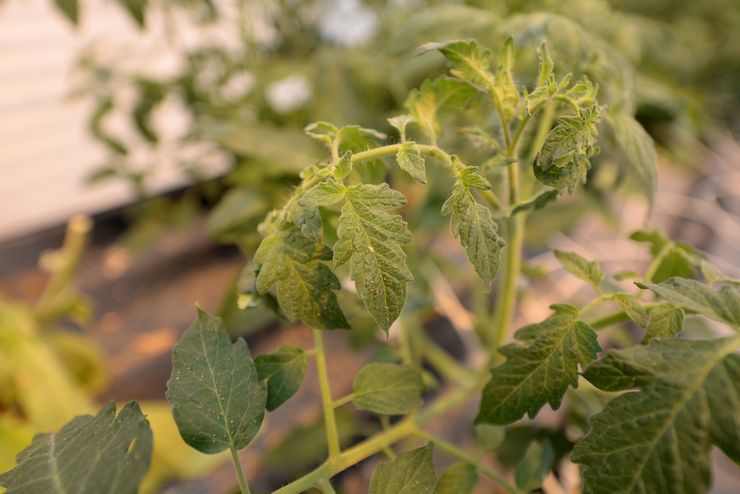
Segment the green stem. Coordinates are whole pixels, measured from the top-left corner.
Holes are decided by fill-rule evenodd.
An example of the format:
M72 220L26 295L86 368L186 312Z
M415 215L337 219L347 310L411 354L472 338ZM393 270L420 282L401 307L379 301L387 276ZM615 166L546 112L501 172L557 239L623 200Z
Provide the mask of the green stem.
M325 426L329 457L330 459L337 456L340 452L339 438L331 393L331 391L324 350L322 330L313 329L316 354L315 358L320 389Z
M450 382L460 384L465 383L472 384L476 382L476 375L462 366L428 337L421 328L408 323L408 332L410 337L427 361Z
M322 494L336 494L336 492L333 487L331 483L326 479L323 479L316 483L316 488L322 492Z
M619 311L600 318L589 323L590 326L594 329L600 329L615 324L629 320L628 315L623 311Z
M436 446L459 459L475 466L477 470L490 478L510 493L516 493L520 492L500 475L490 468L484 465L477 459L462 449L451 443L435 435L423 430L418 430L414 433L421 438L434 443Z
M354 395L355 394L351 393L347 395L332 402L332 408L337 408L344 405L345 404L351 402L354 397Z
M250 489L244 473L238 453L236 447L232 444L230 448L231 453L241 491L242 494L250 494Z

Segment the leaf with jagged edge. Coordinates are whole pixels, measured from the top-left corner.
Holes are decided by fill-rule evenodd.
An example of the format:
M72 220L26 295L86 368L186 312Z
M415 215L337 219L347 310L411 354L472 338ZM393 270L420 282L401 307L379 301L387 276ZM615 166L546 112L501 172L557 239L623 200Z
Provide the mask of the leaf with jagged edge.
M415 144L411 142L406 142L401 145L397 154L396 157L397 162L400 168L406 172L416 181L423 184L427 183L425 161Z
M352 151L348 150L338 161L334 171L334 175L337 180L342 180L348 176L351 172L353 167L352 158Z
M491 51L481 46L474 40L451 40L453 41L427 43L419 47L416 53L421 54L431 51L439 51L448 60L451 75L487 91L494 83L494 77L491 71Z
M646 332L641 343L646 344L654 339L661 338L672 337L680 333L683 328L684 318L684 310L677 306L669 303L662 303L652 307L648 312L648 316L646 328Z
M462 462L453 465L442 472L439 477L434 490L434 494L472 494L472 493L479 481L479 477L476 466L470 463Z
M527 114L531 115L544 103L556 94L559 88L554 76L554 64L548 49L546 42L543 41L538 50L539 68L537 81L533 90L525 96L525 106Z
M576 444L571 459L583 465L583 493L588 494L608 494L658 492L704 493L710 486L710 447L713 442L735 461L740 461L740 358L735 352L738 345L736 337L706 341L669 338L655 340L648 345L608 352L603 359L592 364L585 370L584 376L598 388L608 391L638 390L625 393L611 400L603 410L592 418L590 432Z
M736 329L740 329L740 286L736 284L723 282L717 283L713 286L709 286L695 280L683 278L674 277L657 284L651 284L635 283L641 288L648 288L667 301L684 309L702 314L711 319L727 324Z
M263 295L274 287L278 303L289 319L301 321L317 329L348 329L349 325L339 305L334 291L341 288L338 278L324 262L332 259L332 252L330 248L305 235L294 224L284 223L272 228L271 234L264 238L256 252L254 259L259 268L256 285L259 294Z
M182 437L190 446L205 454L215 454L230 448L242 449L252 440L259 430L263 419L267 395L266 386L259 378L245 340L241 338L232 343L222 320L198 308L198 319L185 333L172 351L172 374L167 384L166 398L173 408L172 413Z
M475 268L480 278L489 286L495 277L499 269L501 251L506 244L498 232L498 228L489 209L476 201L472 195L469 187L460 179L454 184L452 194L443 205L441 214L450 216L450 227L454 236L459 239L466 252L468 258Z
M0 485L6 489L6 494L100 494L135 494L149 468L153 443L152 432L148 422L136 402L128 402L116 416L116 405L112 402L105 406L94 416L87 415L75 417L56 432L36 435L30 445L17 455L15 468L0 475Z
M441 130L438 117L438 112L445 108L458 109L465 107L476 94L475 88L460 80L447 77L441 77L432 81L428 80L424 81L419 89L413 89L409 94L404 104L416 123L431 141L435 141Z
M637 120L630 115L622 113L608 114L605 120L613 132L620 154L630 167L637 175L638 179L637 184L647 197L652 208L657 182L657 156L653 140Z
M437 480L432 455L432 444L404 452L391 461L378 465L373 473L369 488L369 494L433 494Z
M268 393L266 407L267 411L273 411L294 395L298 390L304 378L308 363L308 358L301 348L282 345L273 353L257 356L254 360L259 378L266 382Z
M590 165L589 158L600 152L597 140L598 131L596 125L600 117L600 110L596 105L581 108L578 115L567 115L557 118L557 124L548 134L534 164L534 174L541 183L560 189L567 189L570 193L574 192L577 185L585 182Z
M550 307L555 313L542 322L526 326L518 330L515 335L516 342L502 347L499 352L508 358L505 363L493 369L491 378L484 390L479 414L475 423L507 424L519 419L526 413L533 418L545 403L549 403L553 409L557 409L568 386L577 387L579 366L584 367L595 359L600 349L595 332L590 326L578 319L579 310L572 305L558 304Z
M590 283L598 292L600 284L604 277L604 273L599 264L594 261L589 261L576 253L557 250L555 250L554 255L566 271L579 278Z
M610 295L610 299L616 302L630 319L639 326L643 328L647 328L649 319L648 311L634 295L628 293L620 292Z
M383 363L370 363L361 368L353 382L352 403L358 409L385 415L395 415L407 413L422 403L421 394L423 387L422 379L419 373L413 368L409 366Z
M512 72L515 55L513 37L507 37L500 52L496 69L493 90L496 94L496 98L501 106L501 110L506 121L510 121L515 114L517 114L517 109L520 98L519 92L514 82Z
M297 202L292 203L285 213L287 221L296 225L305 236L316 242L320 242L323 226L318 206L328 207L342 200L344 195L344 185L330 176L322 181L305 191ZM349 162L351 172L351 152L348 151L339 163Z
M334 265L339 266L350 262L350 277L354 280L358 295L375 321L386 331L398 316L405 303L407 286L413 277L406 263L406 255L401 246L410 242L412 237L406 223L400 215L388 214L387 210L400 208L406 204L405 197L385 184L377 185L360 184L347 187L337 230L338 239L334 246Z

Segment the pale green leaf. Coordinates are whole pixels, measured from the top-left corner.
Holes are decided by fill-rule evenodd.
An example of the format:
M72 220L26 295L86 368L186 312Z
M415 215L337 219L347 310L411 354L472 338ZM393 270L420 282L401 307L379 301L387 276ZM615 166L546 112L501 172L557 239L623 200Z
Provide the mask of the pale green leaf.
M0 486L7 488L6 494L135 494L149 468L153 445L152 432L148 422L135 402L127 403L116 416L116 405L112 402L104 406L96 416L85 415L76 417L62 427L58 432L35 435L32 444L17 455L15 468L0 475Z
M635 118L630 115L622 113L607 115L606 120L613 132L621 155L635 172L638 178L638 185L648 198L651 206L654 198L657 181L657 158L654 141Z
M454 465L441 472L434 490L434 494L471 494L479 481L479 477L476 466L469 463L462 462Z
M556 189L549 189L537 195L534 199L520 204L514 207L511 212L511 216L512 216L518 213L530 210L538 210L543 208L551 202L554 202L558 198L560 191Z
M600 117L600 109L596 106L581 108L578 115L570 115L562 116L557 119L557 124L548 134L534 164L534 173L538 180L547 185L560 189L567 189L570 193L574 192L577 185L585 181L590 165L589 158L599 153L597 139L598 131L596 125Z
M505 243L498 233L497 226L489 209L475 201L469 189L462 181L458 180L453 187L452 194L442 207L442 215L450 215L450 227L454 236L459 239L466 251L468 258L475 268L481 279L488 285L492 282L498 271L500 263L500 254Z
M348 176L351 172L353 167L352 158L352 151L347 151L338 161L335 168L334 175L338 180L341 180Z
M294 395L298 390L305 376L308 364L308 358L301 348L282 345L276 351L269 354L257 356L254 360L259 379L266 382L268 392L266 405L267 411L273 411Z
M468 84L460 80L446 77L441 77L432 81L426 80L419 89L413 89L409 94L405 102L405 106L417 124L431 141L435 141L441 130L438 117L438 112L445 108L459 109L464 107L476 95L476 90Z
M516 113L520 96L513 79L512 71L515 57L514 46L512 37L508 37L503 44L498 60L495 76L493 89L496 100L500 105L504 118L508 123Z
M393 117L387 119L389 124L398 130L402 142L406 141L406 128L408 124L414 121L413 117L407 114L404 114Z
M478 167L470 166L464 166L459 173L460 174L459 179L466 187L482 190L489 190L492 188L490 182L478 173ZM452 156L453 164L457 165L461 162L456 156Z
M435 485L437 480L432 457L432 445L422 447L405 452L391 461L377 466L372 476L369 488L369 494L434 494Z
M390 415L404 414L421 404L421 394L423 386L419 373L411 367L402 365L379 363L371 363L360 369L353 383L352 403L356 408L372 412L377 414Z
M505 363L493 369L491 378L484 390L479 414L475 423L506 424L519 419L526 413L531 417L535 416L542 406L548 402L553 409L559 408L563 396L569 386L576 387L578 383L578 369L593 361L600 350L595 331L584 322L578 320L578 308L567 305L555 305L551 307L555 313L540 323L525 326L515 333L516 342L502 347L499 352L508 358Z
M675 277L658 284L648 284L636 283L642 288L648 288L667 301L684 309L702 314L711 319L728 324L736 329L740 329L740 286L732 283L718 283L711 287L695 280Z
M289 223L275 227L269 235L263 239L255 255L255 261L259 267L259 272L256 282L257 293L264 294L274 287L277 299L280 306L291 320L299 319L312 327L320 329L332 329L349 328L349 324L346 320L337 301L334 291L340 289L340 283L336 276L327 265L322 262L331 259L331 249L304 234L296 227Z
M583 465L583 492L608 494L662 492L704 493L710 486L710 444L717 444L730 457L737 461L740 457L740 417L737 413L740 402L740 357L735 353L737 339L693 340L656 339L648 345L608 352L606 356L586 369L584 376L599 388L608 391L640 390L625 393L611 400L604 410L591 419L591 431L577 443L572 455L572 460Z
M413 178L420 183L427 183L425 161L415 144L410 142L402 144L396 156L397 162L400 168L409 174Z
M245 341L240 338L233 344L222 321L199 309L196 323L188 329L173 349L172 360L172 374L167 384L166 396L173 408L173 416L183 438L190 446L204 453L215 454L231 447L242 449L255 437L262 423L268 390L260 380Z
M474 40L460 41L456 40L439 43L428 43L419 47L416 53L421 54L429 51L438 50L447 58L450 66L450 72L456 77L486 90L493 85L494 78L491 72L491 51L482 47Z
M555 454L550 441L546 440L542 441L532 441L529 445L524 455L515 472L515 479L517 487L525 491L529 491L537 489L541 487L555 459Z
M573 275L592 284L597 290L605 274L597 262L587 260L581 256L575 253L555 250L554 255L565 269Z
M684 317L684 311L680 307L667 303L661 303L649 309L646 331L642 341L643 344L647 344L652 340L658 338L672 337L676 335L683 329Z
M649 319L648 312L646 308L642 305L636 297L628 293L616 293L610 296L622 309L632 321L642 328L647 328Z
M539 66L538 76L535 88L526 96L526 109L528 114L531 115L553 96L558 92L558 85L555 80L554 73L554 64L549 52L546 42L543 41L538 50Z
M360 184L347 187L346 194L346 201L342 208L337 231L338 239L334 247L334 262L337 267L350 261L350 274L355 283L358 294L375 321L386 331L398 316L405 303L407 284L413 277L406 264L406 255L401 247L413 239L405 221L398 215L388 214L386 210L399 208L405 205L406 199L402 194L389 188L387 184L376 185Z
M330 179L326 179L305 191L298 202L301 207L308 208L314 208L320 206L328 207L341 201L344 197L346 189L342 183L336 180ZM351 158L351 152L348 152L345 156L349 155Z
M505 438L506 431L504 427L482 423L474 425L474 435L477 443L480 448L486 451L493 451L501 445Z

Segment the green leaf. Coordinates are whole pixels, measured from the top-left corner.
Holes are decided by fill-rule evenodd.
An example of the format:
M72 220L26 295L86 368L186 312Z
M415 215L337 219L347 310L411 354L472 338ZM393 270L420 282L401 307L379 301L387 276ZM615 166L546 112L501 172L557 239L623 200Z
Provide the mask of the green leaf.
M299 200L299 205L304 208L315 208L321 206L325 207L333 205L341 201L344 197L346 190L345 186L339 181L329 178L306 190ZM351 152L348 152L345 156L349 155L351 159Z
M409 94L405 102L406 107L416 123L422 130L430 141L435 141L441 130L438 118L438 112L445 108L456 109L464 108L476 94L476 89L461 80L445 77L441 77L432 81L426 80L419 89L413 89Z
M514 46L512 37L508 37L505 41L500 52L493 87L496 99L499 103L505 120L510 121L517 112L517 107L519 102L520 96L513 79L512 71L515 57Z
M511 216L512 216L518 213L530 210L538 210L544 208L548 203L556 201L560 193L560 191L556 189L550 189L539 194L533 199L524 203L519 204L512 209Z
M485 451L492 452L504 441L506 431L504 427L487 424L474 424L474 436L479 447Z
M6 494L97 494L101 493L116 494L135 494L149 468L152 452L152 432L148 422L135 402L128 402L116 416L116 405L112 402L105 406L94 416L87 415L75 417L57 432L35 435L32 444L17 455L15 469L0 475L0 486L7 488Z
M426 43L418 48L417 54L421 54L435 50L439 51L448 59L451 74L462 80L486 90L493 85L494 78L490 68L491 56L491 51L482 47L474 40L462 41L458 40L439 43Z
M543 41L538 50L539 70L536 85L532 92L525 96L527 114L531 115L544 103L557 93L559 88L554 76L554 64L549 52L546 42Z
M732 283L718 283L714 285L718 289L705 285L695 280L673 277L659 284L651 284L635 283L641 288L648 288L667 301L684 309L702 314L711 319L728 324L736 329L740 329L740 286Z
M652 206L657 183L657 156L653 140L640 124L630 115L622 113L607 115L606 121L614 134L620 153L638 176L638 185L645 194Z
M579 278L590 283L599 291L599 286L604 277L604 272L596 261L589 261L575 253L555 250L554 254L566 271Z
M475 423L506 424L519 419L527 412L532 419L546 402L554 409L558 409L568 386L578 387L578 366L584 367L595 359L600 349L594 329L578 319L578 308L568 305L553 305L554 314L539 323L526 326L517 331L515 335L516 342L502 347L499 352L508 358L505 363L493 369L491 379L484 389L480 411Z
M330 148L336 146L340 153L345 153L348 151L356 152L363 151L369 147L374 147L377 142L382 142L388 137L383 133L373 129L364 128L357 125L350 125L339 128L328 122L319 121L311 123L304 128L304 132L309 136L321 142Z
M534 441L530 443L524 455L515 472L515 479L517 487L523 490L529 491L537 489L541 487L555 459L555 453L549 441L545 439L544 441Z
M255 437L262 423L267 396L267 389L259 377L245 341L241 338L232 344L222 320L199 309L196 323L189 328L173 349L172 364L172 374L167 384L166 396L173 408L173 416L183 438L190 446L203 453L214 454L231 447L242 449Z
M405 221L398 215L390 215L384 210L400 208L406 204L406 199L402 194L389 188L387 184L376 185L360 184L347 187L345 196L346 201L342 208L337 231L338 239L334 247L334 265L340 266L350 261L350 276L355 282L358 294L375 321L386 331L398 316L405 303L407 283L414 278L406 265L406 256L401 246L410 242L412 238Z
M423 384L419 373L411 367L402 365L379 363L371 363L361 368L353 383L352 403L358 409L384 415L396 415L406 413L421 404L421 395Z
M667 303L655 305L649 310L646 332L641 343L646 344L654 339L661 338L672 337L676 335L683 329L684 317L684 311L680 307Z
M352 151L347 151L340 159L336 165L334 175L338 180L342 180L348 176L351 173L353 165L352 162Z
M145 13L148 1L149 0L118 0L120 4L124 7L135 21L140 27L144 27L145 23Z
M369 494L434 494L435 485L437 480L432 457L432 445L425 446L405 452L392 461L379 465L373 473L369 488Z
M477 172L479 167L469 166L464 166L459 172L459 180L467 187L482 190L490 190L492 187L489 181ZM452 160L456 166L460 164L460 159L453 155Z
M66 17L75 25L77 25L79 21L79 0L54 0L56 7L60 10L62 14Z
M574 192L577 184L585 182L590 165L589 158L599 153L597 139L598 131L596 125L600 117L600 109L596 106L581 108L578 115L570 115L562 116L557 119L557 124L548 134L534 164L534 173L538 180L546 185L561 189L567 189L570 193Z
M299 319L312 327L320 329L332 329L349 328L349 324L341 310L333 291L342 288L336 276L327 265L322 262L331 259L331 249L313 239L308 237L295 226L285 222L281 226L273 227L271 233L264 238L256 252L254 258L260 269L257 277L256 288L261 295L275 287L278 302L290 320Z
M639 326L643 328L647 328L649 319L648 312L635 296L628 293L616 293L611 295L611 298L618 303L618 304L631 320Z
M462 462L454 465L448 468L441 473L433 492L435 494L472 494L473 490L479 482L479 477L476 466L469 463Z
M466 251L468 258L475 268L481 279L488 285L493 281L499 269L501 251L505 243L498 233L498 229L490 210L476 201L473 197L469 188L459 179L453 187L452 194L443 205L441 214L450 216L450 227L454 236L459 239Z
M583 375L599 388L608 391L640 390L625 393L611 400L604 410L591 419L592 430L575 446L571 460L583 465L584 494L599 493L672 492L705 493L710 485L709 449L712 443L717 444L734 461L740 460L740 417L737 412L740 401L740 357L733 353L737 347L737 339L698 340L658 339L647 345L607 353L605 357L587 368Z
M414 143L405 143L401 145L396 157L397 162L400 168L406 172L419 183L427 183L425 163L424 157L420 153Z
M273 353L257 356L254 360L259 379L266 382L268 391L266 405L267 411L273 411L294 395L298 390L304 378L308 364L308 359L302 349L283 345Z

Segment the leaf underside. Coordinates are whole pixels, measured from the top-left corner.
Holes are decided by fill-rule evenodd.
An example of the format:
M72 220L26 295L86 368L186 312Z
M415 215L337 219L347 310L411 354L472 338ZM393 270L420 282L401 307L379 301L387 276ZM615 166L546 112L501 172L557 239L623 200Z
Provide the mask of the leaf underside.
M432 458L432 445L422 447L405 452L392 461L379 465L374 471L369 488L369 494L433 494L436 482L436 474Z
M422 381L418 372L411 367L401 365L378 363L373 363L365 366L358 372L353 385L353 405L359 409L379 414L389 415L404 414L421 404Z
M115 405L112 401L95 416L79 416L70 421L57 432L36 435L31 445L18 454L16 468L0 475L0 486L5 487L7 494L135 494L149 467L153 443L151 428L136 402L130 402L123 407L117 416Z

